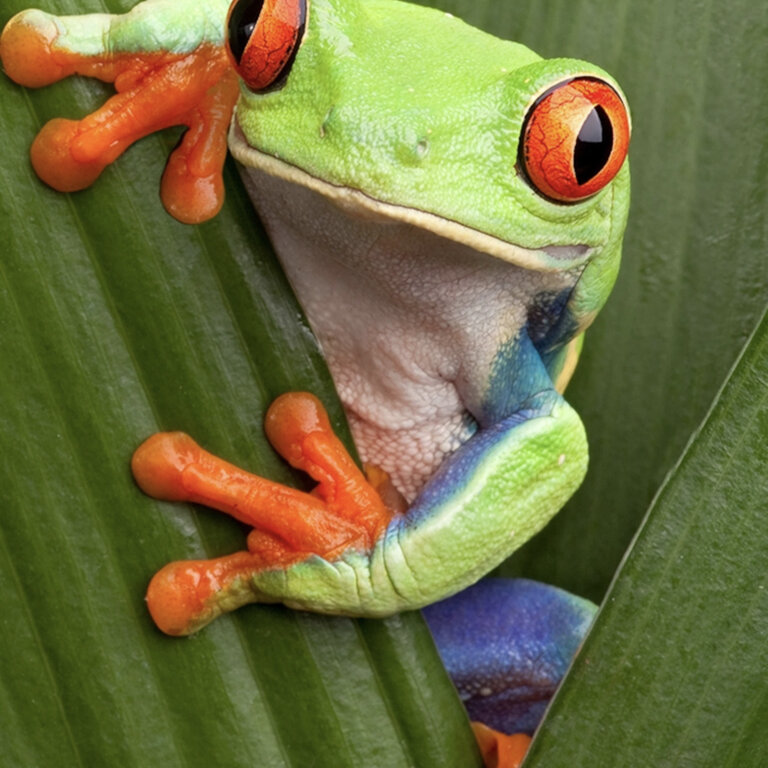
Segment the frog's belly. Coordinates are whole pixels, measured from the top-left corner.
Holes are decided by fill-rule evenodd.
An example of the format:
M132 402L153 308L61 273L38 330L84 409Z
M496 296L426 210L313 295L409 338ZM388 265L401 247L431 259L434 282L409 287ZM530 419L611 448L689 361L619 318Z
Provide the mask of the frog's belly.
M412 500L445 457L466 441L477 428L456 385L462 358L456 334L448 327L382 294L380 280L364 279L355 271L350 272L333 259L325 258L297 265L294 259L304 251L299 238L284 233L275 240L286 246L290 255L282 260L320 343L350 424L358 451L363 461L385 470L406 499Z
M488 394L489 381L498 353L524 331L535 296L566 290L577 277L568 273L543 273L517 267L415 226L359 211L348 211L313 190L251 168L244 173L248 190L268 230L275 249L319 341L347 412L361 458L387 471L404 496L412 500L443 459L478 429L472 414L482 413Z
M386 471L398 489L408 501L412 500L442 462L444 458L455 450L476 431L476 423L466 411L456 414L453 418L434 425L432 429L425 429L423 424L408 430L387 430L348 411L349 421L361 459Z
M358 451L363 462L372 464L386 471L398 489L408 501L412 501L446 456L454 451L476 431L478 425L461 404L457 396L448 395L443 402L447 405L451 399L455 401L455 408L445 408L437 418L423 419L416 411L412 422L390 427L387 414L381 414L380 402L360 397L360 392L351 381L347 386L348 371L341 370L334 373L334 380L345 408ZM365 409L372 406L373 413Z

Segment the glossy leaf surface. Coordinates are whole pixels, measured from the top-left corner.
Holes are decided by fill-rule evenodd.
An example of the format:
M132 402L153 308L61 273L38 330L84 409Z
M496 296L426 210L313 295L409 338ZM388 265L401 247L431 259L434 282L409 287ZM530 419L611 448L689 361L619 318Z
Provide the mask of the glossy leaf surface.
M768 557L766 517L768 493L768 315L763 321L706 420L656 498L643 527L606 600L596 626L579 655L567 686L561 691L525 766L554 768L578 765L622 766L661 765L666 767L761 768L768 754L768 701L766 682L768 662Z

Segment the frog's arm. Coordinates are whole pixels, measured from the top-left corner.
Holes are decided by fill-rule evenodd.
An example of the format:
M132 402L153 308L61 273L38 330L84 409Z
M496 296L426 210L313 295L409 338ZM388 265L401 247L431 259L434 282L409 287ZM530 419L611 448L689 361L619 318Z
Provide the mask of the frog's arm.
M139 485L151 495L164 499L194 501L225 511L257 528L248 541L248 551L210 561L171 563L155 577L148 592L149 605L160 628L175 635L194 631L221 613L253 601L283 602L292 607L337 614L380 616L429 604L470 585L512 553L555 514L580 483L586 470L587 452L584 431L578 416L552 387L538 388L547 375L526 377L537 387L521 396L497 422L479 431L445 462L405 514L391 514L333 434L321 406L311 395L285 395L272 405L266 423L268 437L281 455L320 482L312 495L294 491L238 470L204 452L186 436L174 433L155 436L136 451L133 466Z
M226 133L239 89L224 48L224 29L228 0L199 0L191 4L174 0L147 0L123 15L94 14L58 17L33 9L20 13L7 24L0 39L0 58L9 77L30 88L46 85L76 73L114 83L117 93L95 112L79 121L55 119L45 125L29 150L33 166L41 179L60 192L84 189L135 140L171 125L186 125L189 129L170 157L161 186L161 196L168 211L178 219L192 223L212 217L222 205L224 193L221 171L226 155Z

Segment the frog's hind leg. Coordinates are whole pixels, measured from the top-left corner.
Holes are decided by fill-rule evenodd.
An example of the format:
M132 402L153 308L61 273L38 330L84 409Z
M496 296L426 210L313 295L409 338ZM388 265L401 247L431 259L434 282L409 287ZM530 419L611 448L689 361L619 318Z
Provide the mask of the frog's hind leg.
M524 579L499 579L487 578L452 597L424 608L423 613L442 659L466 708L487 765L511 768L519 764L550 700L582 642L594 618L596 606L588 601L551 586Z
M248 551L217 559L171 563L154 576L147 595L150 610L158 626L170 635L191 633L222 612L254 600L253 575L265 570L285 568L314 554L331 561L348 550L369 551L383 533L392 515L333 433L325 411L314 396L304 393L291 393L275 400L266 417L266 433L278 452L295 467L306 472L319 483L310 495L249 473L206 452L188 436L180 432L155 434L138 448L132 460L133 473L141 489L156 498L202 504L224 512L255 527L248 540Z
M59 18L36 10L25 11L10 20L0 39L0 55L8 76L26 86L39 87L76 73L114 83L117 93L100 108L81 120L54 119L44 126L29 149L33 167L40 178L58 191L76 191L90 186L106 166L122 154L128 146L143 136L173 125L188 125L189 131L172 157L163 181L162 196L166 208L178 219L192 224L215 215L223 201L222 167L226 153L226 131L238 91L236 76L231 72L221 38L164 39L165 27L148 29L148 14L134 13L141 10L141 5L125 16L94 14Z

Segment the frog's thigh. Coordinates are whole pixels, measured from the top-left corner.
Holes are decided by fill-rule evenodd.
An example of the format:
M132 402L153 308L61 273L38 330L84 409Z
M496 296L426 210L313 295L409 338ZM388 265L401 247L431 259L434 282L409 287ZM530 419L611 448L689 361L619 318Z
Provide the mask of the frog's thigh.
M447 460L406 515L395 519L371 552L350 551L332 562L315 556L286 569L271 569L254 575L253 587L258 599L278 599L293 607L331 613L380 616L425 605L464 589L501 562L548 522L580 484L586 470L587 452L584 429L574 410L555 394L550 413L528 418L522 413L479 433Z
M597 607L588 601L551 586L524 579L485 579L461 593L424 609L424 614L444 663L472 720L508 734L521 732L532 734L591 624Z

